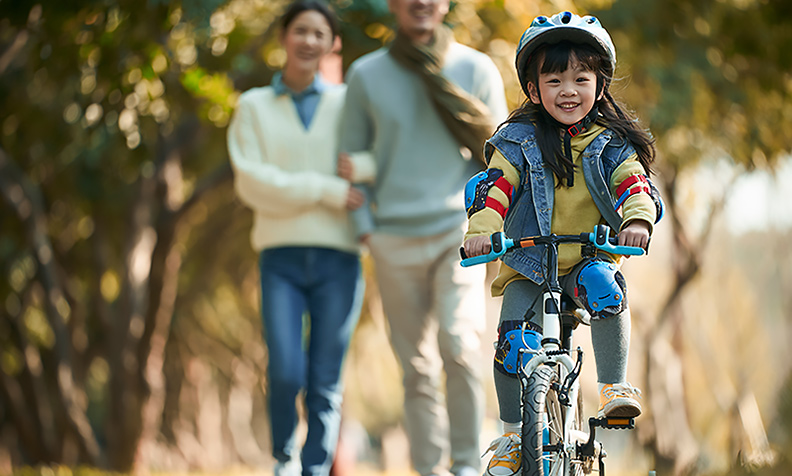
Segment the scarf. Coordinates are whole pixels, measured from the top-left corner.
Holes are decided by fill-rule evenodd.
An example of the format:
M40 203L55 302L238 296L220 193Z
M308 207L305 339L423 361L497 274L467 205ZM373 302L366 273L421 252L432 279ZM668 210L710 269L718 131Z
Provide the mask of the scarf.
M487 107L483 102L448 80L441 73L445 56L454 36L448 27L442 25L437 28L433 42L428 45L417 44L401 33L398 33L390 48L390 53L398 63L417 75L427 87L434 107L447 129L460 144L470 150L471 155L484 163L483 144L495 130L495 125Z

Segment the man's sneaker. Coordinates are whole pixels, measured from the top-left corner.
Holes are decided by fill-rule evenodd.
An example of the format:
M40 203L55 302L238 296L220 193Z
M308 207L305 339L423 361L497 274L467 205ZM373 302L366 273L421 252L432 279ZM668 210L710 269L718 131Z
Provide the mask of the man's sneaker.
M636 398L640 398L640 390L627 383L621 384L605 384L600 393L600 404L598 412L598 417L621 418L634 418L640 415L642 411L641 406Z
M301 463L299 459L293 458L287 461L277 461L273 469L273 476L300 476L301 472Z
M521 440L520 435L513 433L507 433L502 436L497 438L493 441L485 452L495 451L487 467L486 474L492 476L511 476L517 474L521 466Z

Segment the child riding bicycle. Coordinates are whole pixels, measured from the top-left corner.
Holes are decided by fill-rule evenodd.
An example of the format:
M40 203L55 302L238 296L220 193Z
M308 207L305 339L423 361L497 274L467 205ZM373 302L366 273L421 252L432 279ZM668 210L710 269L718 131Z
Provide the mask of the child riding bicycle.
M516 66L520 84L527 99L484 145L489 169L473 177L466 188L469 227L463 249L469 258L490 252L490 234L502 229L510 237L554 234L565 235L583 233L604 222L618 232L619 245L647 248L654 225L662 211L658 194L648 177L656 153L652 136L614 100L609 90L616 63L615 49L608 33L594 17L562 12L550 17L538 16L523 34L518 47ZM579 246L560 244L558 258L560 282L565 294L589 313L600 394L598 416L632 418L640 415L639 391L626 382L630 332L630 315L626 297L626 285L619 267L622 258L601 251L593 258L581 258ZM520 327L526 319L531 330L541 333L541 299L545 277L541 246L514 250L503 256L499 273L492 285L492 294L504 296L499 323L494 378L503 433L489 448L495 451L486 472L493 476L510 476L517 473L521 465L520 440L520 385L513 370L508 370L499 359L505 346L504 334Z

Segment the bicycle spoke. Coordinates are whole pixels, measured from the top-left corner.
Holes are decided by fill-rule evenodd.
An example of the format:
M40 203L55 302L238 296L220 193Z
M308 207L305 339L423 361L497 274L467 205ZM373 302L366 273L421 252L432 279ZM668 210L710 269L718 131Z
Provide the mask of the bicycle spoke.
M550 462L550 476L563 476L564 466L564 447L563 449L564 440L563 431L564 433L562 413L563 415L563 409L559 402L557 393L551 390L548 393L545 404L545 408L547 420L545 424L548 430L548 443L555 446L555 450L544 454L543 458Z

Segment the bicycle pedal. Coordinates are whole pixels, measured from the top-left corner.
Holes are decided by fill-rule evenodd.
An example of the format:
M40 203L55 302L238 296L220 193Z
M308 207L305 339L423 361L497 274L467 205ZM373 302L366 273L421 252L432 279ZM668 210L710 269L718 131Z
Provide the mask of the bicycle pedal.
M634 418L603 417L601 418L591 418L595 423L595 425L605 429L635 429Z

